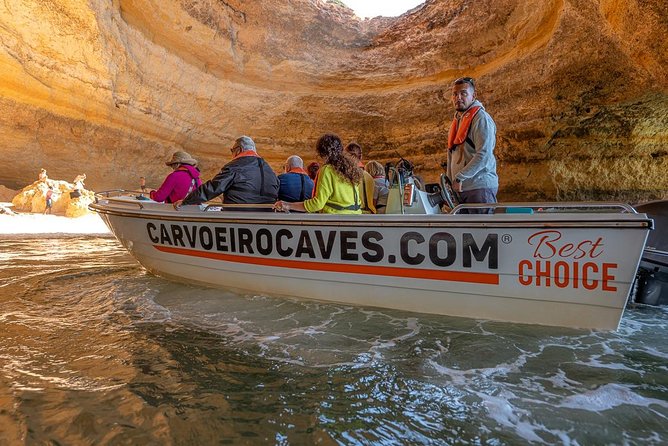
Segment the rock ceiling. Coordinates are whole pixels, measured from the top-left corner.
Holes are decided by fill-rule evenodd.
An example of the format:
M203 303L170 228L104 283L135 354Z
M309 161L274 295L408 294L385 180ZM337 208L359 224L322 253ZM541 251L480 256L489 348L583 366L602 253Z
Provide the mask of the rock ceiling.
M399 154L413 161L427 181L438 176L452 109L449 99L449 84L462 74L477 77L479 96L497 122L501 200L570 199L609 199L640 200L668 197L668 2L661 0L432 0L397 19L358 20L348 9L322 0L255 1L227 0L24 0L0 4L0 130L2 136L0 184L16 189L35 180L40 167L48 168L49 177L67 179L85 171L91 189L135 188L142 174L156 187L167 172L164 161L176 149L186 150L200 160L205 178L214 174L230 157L229 148L236 137L246 133L255 139L261 153L278 169L287 155L298 153L307 161L314 159L313 144L321 133L331 131L362 144L367 159L396 160Z

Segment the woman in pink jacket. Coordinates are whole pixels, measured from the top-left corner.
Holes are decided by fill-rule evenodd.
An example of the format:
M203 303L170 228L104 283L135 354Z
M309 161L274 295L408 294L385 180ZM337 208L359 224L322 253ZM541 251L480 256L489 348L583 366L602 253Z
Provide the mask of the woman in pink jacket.
M174 171L167 176L158 190L154 190L150 192L150 198L155 201L160 202L173 203L184 198L190 192L202 184L199 171L196 167L197 161L187 153L182 151L176 151L166 165L171 167Z

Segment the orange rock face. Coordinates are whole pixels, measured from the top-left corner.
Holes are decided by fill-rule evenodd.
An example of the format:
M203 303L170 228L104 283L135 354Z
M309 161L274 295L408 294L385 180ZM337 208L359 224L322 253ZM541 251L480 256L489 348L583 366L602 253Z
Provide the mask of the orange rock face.
M399 154L413 161L424 178L434 181L439 173L452 112L449 83L467 74L478 80L478 95L498 125L497 150L501 200L568 199L605 199L642 200L668 196L668 15L668 4L662 0L433 0L397 19L358 20L348 9L320 0L267 1L214 0L24 0L0 4L0 131L2 135L0 183L14 190L32 182L41 166L56 178L88 172L87 187L96 190L139 187L139 176L147 176L147 185L157 187L169 171L163 162L176 150L185 150L200 160L205 178L214 174L230 157L229 149L237 136L247 134L255 139L260 152L278 169L289 154L297 153L310 162L316 138L329 130L363 145L365 159L396 160Z

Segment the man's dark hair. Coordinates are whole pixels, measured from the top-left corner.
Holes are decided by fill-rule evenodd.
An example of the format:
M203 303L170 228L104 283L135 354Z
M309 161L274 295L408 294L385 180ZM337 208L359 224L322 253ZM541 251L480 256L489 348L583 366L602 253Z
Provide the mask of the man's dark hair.
M361 161L362 157L362 150L361 146L357 143L355 142L351 142L345 147L345 151L350 154L354 156L358 161Z
M456 79L453 84L454 85L469 84L475 92L475 81L473 78L469 77L462 77L457 79Z

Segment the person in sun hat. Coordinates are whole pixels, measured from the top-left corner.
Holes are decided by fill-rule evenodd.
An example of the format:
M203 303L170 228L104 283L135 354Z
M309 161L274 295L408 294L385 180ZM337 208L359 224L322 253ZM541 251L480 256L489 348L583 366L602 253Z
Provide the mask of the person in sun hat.
M460 203L496 203L496 196L498 189L498 180L494 150L496 142L496 126L493 119L486 111L481 102L477 100L475 81L468 76L455 80L452 86L452 102L456 112L448 135L447 164L447 175L451 182L455 191L459 192ZM460 213L491 213L493 209L481 208L483 209L465 209Z
M213 199L223 194L223 204L274 204L277 198L279 187L279 181L275 173L266 161L258 155L254 141L249 136L242 136L236 139L230 151L233 157L231 161L224 165L220 172L213 178L207 181L183 199L184 200L175 206L199 204ZM272 210L269 208L255 208L251 210Z
M174 203L182 199L190 192L194 190L202 184L199 171L196 167L198 163L191 155L184 151L176 151L165 164L173 169L173 170L165 179L159 189L151 191L149 195L152 200L159 202Z

